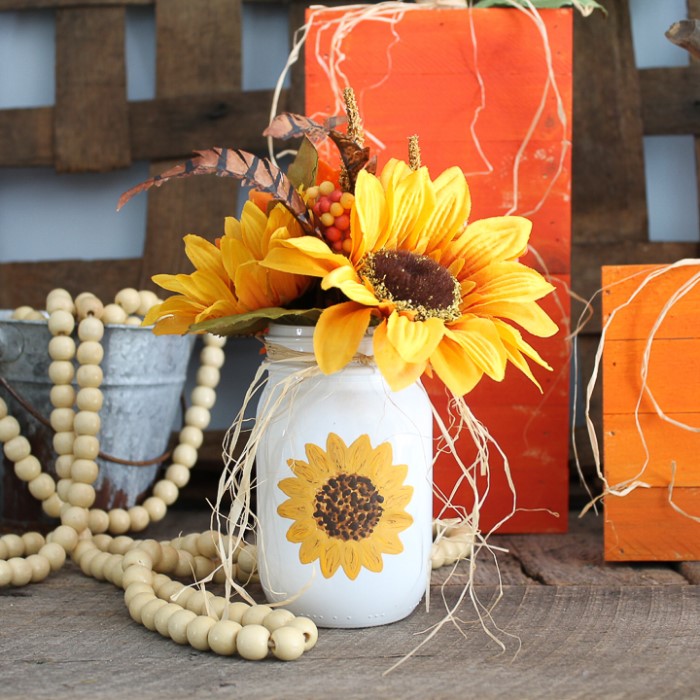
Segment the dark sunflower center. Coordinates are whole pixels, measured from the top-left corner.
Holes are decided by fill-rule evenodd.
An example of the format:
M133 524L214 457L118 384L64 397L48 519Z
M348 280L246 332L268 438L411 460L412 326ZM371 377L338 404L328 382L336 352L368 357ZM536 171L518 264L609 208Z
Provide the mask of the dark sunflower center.
M424 320L431 317L453 320L459 317L460 287L459 283L447 269L429 257L402 250L386 250L369 255L363 272L372 285L378 298L392 301L400 310L409 310L415 312L417 320Z
M345 541L365 539L371 535L382 516L384 499L369 478L353 474L341 474L330 479L316 492L314 517L318 525L331 537Z

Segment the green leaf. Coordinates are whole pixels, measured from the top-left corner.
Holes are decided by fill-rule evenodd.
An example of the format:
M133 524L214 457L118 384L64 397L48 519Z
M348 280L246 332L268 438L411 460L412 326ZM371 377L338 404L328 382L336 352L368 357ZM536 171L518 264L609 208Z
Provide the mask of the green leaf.
M238 314L220 318L208 320L191 326L189 330L193 332L208 332L218 335L226 336L235 335L251 335L264 330L272 321L289 325L314 325L323 309L286 309L279 307L269 307L242 314Z
M608 11L600 4L594 0L532 0L532 4L537 8L542 9L552 9L564 7L574 7L580 11L582 15L587 16L597 9L600 9L605 15ZM474 5L481 8L496 7L512 7L512 3L505 0L477 0ZM525 5L525 3L520 0L520 4Z
M293 186L297 189L302 186L307 189L315 184L316 177L318 166L318 153L316 149L308 138L304 137L293 162L289 167L287 171L287 175Z

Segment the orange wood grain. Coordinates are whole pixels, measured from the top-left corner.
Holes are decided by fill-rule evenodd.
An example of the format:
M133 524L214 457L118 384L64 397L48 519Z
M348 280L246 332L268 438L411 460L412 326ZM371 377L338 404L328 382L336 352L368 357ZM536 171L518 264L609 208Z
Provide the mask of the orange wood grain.
M604 443L605 478L613 485L628 479L637 478L653 486L667 487L671 481L678 487L700 486L700 432L694 433L668 423L656 414L640 414L637 421L633 414L605 414L604 419L605 428ZM673 413L668 417L700 430L700 413ZM676 466L675 477L672 476L672 465L675 461Z
M607 339L647 339L664 306L671 296L696 275L700 275L700 264L670 270L655 278L645 285L630 304L625 306L635 291L639 288L650 273L663 269L661 265L621 265L602 267L603 305L603 322L607 322L615 311L613 319L606 332ZM655 334L655 338L680 338L700 335L700 285L676 302L667 314Z
M554 70L566 124L561 125L555 93L549 89L542 113L528 142L527 135L543 94L548 73L538 29L523 13L508 9L424 9L398 11L387 21L362 20L343 38L340 89L349 84L354 88L372 152L377 154L380 168L391 157L407 159L407 136L419 133L422 159L434 178L445 168L458 164L466 173L473 200L472 220L509 213L527 213L534 223L531 244L538 254L526 254L523 261L540 269L540 259L557 284L558 293L545 300L545 306L563 330L552 339L526 338L554 368L553 373L534 367L543 394L512 366L501 384L486 379L466 398L474 413L485 423L511 461L520 506L566 512L568 493L569 346L565 338L569 315L568 286L570 266L570 158L572 70L572 14L570 10L541 10L550 41ZM347 15L345 10L308 11L313 19L306 43L306 113L318 120L341 111L322 63L330 55L332 34ZM567 518L556 518L543 512L520 512L502 528L502 532L565 531ZM510 511L512 498L505 479L495 477L482 516L481 529L488 529ZM458 477L457 466L442 454L435 468L436 485L449 492ZM444 387L435 380L426 382L436 406L446 414ZM454 497L457 505L471 505L470 494L464 488ZM460 454L469 455L473 445L465 436L458 442ZM333 147L326 143L325 160L338 159Z
M606 496L604 511L604 556L607 561L673 561L700 560L700 523L675 511L668 502L669 493L667 488L639 488L623 497ZM700 488L678 488L673 490L673 501L682 509L693 516L700 517Z

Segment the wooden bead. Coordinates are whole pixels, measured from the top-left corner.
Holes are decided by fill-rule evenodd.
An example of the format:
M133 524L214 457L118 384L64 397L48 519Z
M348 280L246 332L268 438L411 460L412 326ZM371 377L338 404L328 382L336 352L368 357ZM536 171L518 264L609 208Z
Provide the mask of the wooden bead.
M8 415L1 419L0 420L0 442L4 443L16 437L20 434L20 426L17 420L12 416Z
M73 464L75 460L73 454L66 454L64 455L59 455L56 460L55 465L56 474L61 479L71 479Z
M145 604L141 610L141 623L148 629L155 632L155 618L156 614L160 609L168 604L167 602L158 598L154 598L154 599Z
M198 615L187 625L186 634L188 643L195 649L202 651L209 651L208 633L216 623L214 619L210 617L202 615Z
M138 292L140 300L139 306L135 313L141 316L145 316L148 311L154 306L161 302L160 300L154 292L150 290L141 290Z
M264 626L257 624L252 624L242 627L237 636L236 640L237 652L243 658L250 660L262 660L267 656L269 648L270 633Z
M68 494L70 487L73 484L72 479L69 478L65 479L60 479L56 486L56 491L59 497L64 503L66 507L62 510L66 510L71 505L68 501Z
M46 473L42 473L28 483L28 488L30 492L37 500L44 501L54 494L56 489L56 485L52 477Z
M138 547L151 557L152 566L156 566L160 562L162 555L162 548L159 542L153 539L147 539L139 542Z
M90 342L100 342L104 335L104 325L102 321L95 317L89 317L83 319L78 326L78 337L83 343ZM91 364L100 364L98 363L88 363Z
M140 532L146 529L150 522L150 518L147 510L142 506L137 505L128 509L128 513L130 520L130 527L129 529L135 532Z
M102 362L104 355L104 350L100 342L94 341L84 341L77 347L76 355L78 362L83 365L98 365Z
M53 336L60 335L69 335L73 332L75 325L75 319L72 313L68 310L60 308L52 311L49 311L50 315L48 322L48 326L49 330Z
M236 601L228 605L227 615L226 619L232 620L241 624L242 622L243 615L249 610L251 606L241 601Z
M224 611L225 611L228 605L228 600L220 596L215 596L209 600L210 611L210 615L216 619L219 620L223 618Z
M216 402L216 393L214 389L203 386L198 386L191 392L191 399L193 404L199 406L209 409L213 407Z
M95 489L90 484L78 482L73 482L68 491L68 500L72 505L87 509L93 505L96 497Z
M288 610L280 608L272 610L268 615L264 617L262 623L270 632L274 632L275 630L288 625L289 622L294 619L294 614Z
M211 419L211 414L208 410L200 406L190 406L185 413L185 421L186 425L191 425L203 430L207 428Z
M139 547L130 550L124 554L123 562L123 566L125 570L130 566L137 565L150 569L153 567L153 561L150 555Z
M103 383L103 370L97 365L83 365L78 368L76 375L76 379L79 386L87 388L97 388Z
M144 593L148 593L154 596L152 585L139 581L137 582L133 582L124 586L124 601L127 607L129 607L130 603L136 596Z
M21 586L25 585L31 581L33 572L30 564L24 559L20 557L14 557L7 560L12 572L12 578L11 582L13 586Z
M133 314L138 310L141 300L139 293L135 288L124 288L117 293L114 299L115 303L124 310L125 314Z
M190 445L184 444L179 444L175 449L172 456L173 462L184 465L185 467L192 468L196 463L198 455L196 449Z
M51 300L47 299L46 306L46 310L51 316L58 312L62 311L73 315L75 311L75 305L70 297L59 297ZM33 311L27 315L25 319L29 320L35 318L38 311Z
M67 361L54 361L50 363L48 370L49 377L53 384L62 385L71 383L75 375L75 369L72 362L65 360Z
M203 341L206 346L210 346L222 348L226 345L227 337L223 336L219 336L209 333L208 333L203 336Z
M201 365L196 374L196 381L198 385L212 388L216 388L220 381L220 372L217 368L205 365Z
M99 441L94 435L79 435L74 438L73 453L76 459L82 459L95 460L99 453Z
M279 659L285 661L297 660L303 653L305 649L305 639L302 631L294 627L284 626L274 630L271 634L269 645L274 656Z
M199 534L197 540L197 548L201 555L212 559L218 555L217 544L219 537L219 533L213 530L208 530Z
M75 341L69 336L56 336L51 338L48 345L48 353L50 358L55 361L70 361L76 355L76 348Z
M101 533L106 532L109 528L109 516L105 510L92 508L88 514L88 528L94 533Z
M61 546L65 551L69 553L73 552L79 541L78 534L73 528L65 525L59 525L53 532L51 536L51 541Z
M4 560L8 558L9 558L9 551L7 546L4 541L0 538L0 560Z
M75 432L80 435L84 435L95 436L100 431L101 425L100 415L92 411L80 411L75 414L73 425Z
M114 537L111 542L109 548L110 553L115 554L121 554L123 555L130 550L134 546L134 542L133 538L121 534L120 536Z
M141 317L137 316L128 316L125 322L125 325L135 327L139 327L142 325L142 321Z
M180 445L189 445L196 450L200 448L203 442L203 431L195 426L184 426L179 434L179 441Z
M158 591L158 596L169 602L174 602L178 599L175 598L184 587L180 582L171 580L159 586Z
M187 600L187 608L198 615L208 615L208 608L210 599L214 597L211 592L202 590L196 590L192 596Z
M99 468L96 462L91 459L75 459L70 468L70 476L73 481L85 484L93 484L97 478L99 472Z
M246 574L251 574L255 572L257 568L257 547L254 545L247 544L239 550L237 560L238 566L241 571Z
M101 319L104 325L111 324L124 324L127 317L127 313L122 307L115 303L105 305L103 311Z
M156 631L164 637L168 638L169 636L168 625L171 617L182 610L181 606L173 603L166 603L166 605L161 607L155 614L153 623Z
M8 415L8 410L6 402L0 397L0 420Z
M199 533L191 533L183 537L179 538L178 537L179 541L177 547L182 550L186 551L195 556L199 554L198 543L199 537Z
M132 583L137 582L142 582L152 586L153 572L150 568L139 565L132 565L124 570L123 586L127 586Z
M157 522L163 519L167 511L167 507L164 501L160 498L153 496L144 501L143 505L147 511L152 522Z
M104 398L101 390L93 387L84 387L79 390L76 399L76 404L81 411L86 411L99 412L102 407Z
M41 548L45 543L45 538L39 532L28 532L21 535L24 546L24 556L38 553Z
M15 462L14 471L17 477L23 481L30 481L38 476L41 472L41 465L36 457L32 455L29 455L21 460Z
M96 548L92 548L94 549L86 550L82 555L78 563L84 575L91 576L91 567L93 560L99 555L103 553Z
M179 560L179 553L175 548L168 544L161 544L161 558L156 567L159 572L168 573L173 572Z
M197 616L191 611L183 609L173 614L168 621L168 636L175 642L179 644L188 644L187 633L187 627Z
M226 584L228 579L228 575L226 570L223 566L219 566L215 569L213 579L214 583L219 584ZM231 575L234 580L236 576L237 567L234 563L232 567Z
M225 361L225 354L222 348L211 346L205 346L201 351L200 356L200 360L203 365L214 367L220 369L223 365Z
M81 539L77 544L73 550L71 554L71 558L77 563L79 563L87 552L93 550L98 551L94 544L91 540L85 539Z
M85 508L70 506L61 516L61 520L62 524L74 528L79 533L86 529L87 525L88 514Z
M48 301L58 298L65 298L72 299L72 295L66 289L62 288L54 288L48 292L46 299L48 303Z
M4 443L3 449L6 458L15 463L27 458L31 453L31 446L28 440L23 435L19 435Z
M153 588L157 595L165 600L165 598L160 595L160 590L172 582L172 580L165 574L158 573L153 575Z
M106 566L111 560L112 555L104 551L100 551L91 561L89 569L89 575L99 581L105 580L106 576L105 570Z
M179 494L179 490L176 485L169 481L165 480L161 480L154 485L153 492L154 497L161 499L165 505L171 505L175 503Z
M74 412L72 408L55 408L50 415L50 422L53 429L58 432L71 432L73 428Z
M56 493L55 493L41 503L42 511L51 518L58 518L60 515L61 507L63 503Z
M8 562L3 559L0 559L0 588L11 585L12 579L12 569L8 563Z
M54 449L57 454L60 455L72 454L75 436L72 430L62 431L55 433L52 440ZM55 409L59 411L63 409Z
M32 569L31 582L36 583L40 582L47 578L51 571L51 568L48 560L44 557L37 554L32 554L25 559Z
M32 307L24 305L16 308L13 312L11 316L11 320L25 320L29 314L35 310Z
M5 558L14 558L23 556L25 546L20 536L13 534L8 534L1 537L0 541L4 544L7 551Z
M265 618L272 612L272 608L267 605L252 605L243 614L240 622L243 626L252 625L262 625Z
M122 534L126 532L130 529L131 520L128 512L121 508L114 508L108 512L109 522L109 531L114 534Z
M314 647L318 639L318 629L315 623L310 618L302 616L297 616L286 625L299 629L303 633L305 641L305 651L308 651Z
M47 322L47 316L40 311L34 310L26 316L24 320L28 321L32 321Z
M181 578L187 578L193 576L194 566L194 557L189 552L179 551L178 554L178 562L173 572L176 577Z
M202 556L198 555L194 557L194 577L196 581L201 581L208 577L214 570L216 566L211 560Z
M142 592L133 597L128 606L129 614L134 621L140 624L142 623L141 613L146 604L156 599L155 595L151 592Z
M66 558L66 553L65 549L55 542L45 544L38 553L48 561L52 571L58 571L63 565Z
M62 384L60 385L52 386L50 393L50 400L52 405L57 408L72 408L75 401L75 390L71 384Z
M96 547L102 551L108 551L111 544L112 538L110 535L103 533L100 534L92 535L92 540Z
M185 466L181 464L176 464L174 463L169 466L165 473L165 479L171 482L180 489L187 485L190 479L191 474L189 469Z
M75 300L75 304L78 315L79 318L83 319L91 315L100 319L103 311L103 303L93 295L87 295L83 297L79 294Z
M241 625L236 622L229 620L222 620L212 625L208 633L208 642L210 649L219 655L230 656L236 653L236 641L238 633L242 629Z

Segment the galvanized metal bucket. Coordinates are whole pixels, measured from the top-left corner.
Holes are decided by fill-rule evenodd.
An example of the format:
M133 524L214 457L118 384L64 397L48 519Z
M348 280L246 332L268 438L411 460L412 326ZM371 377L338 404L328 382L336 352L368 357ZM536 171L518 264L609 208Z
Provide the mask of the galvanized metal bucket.
M165 452L179 409L180 400L194 339L190 336L155 336L149 328L107 324L103 340L104 358L102 362L104 403L100 414L102 421L99 435L101 452L108 456L131 462L151 461ZM51 337L46 322L10 320L11 312L0 310L0 374L23 399L48 421L51 412L48 344ZM100 472L95 487L97 494L95 506L100 508L129 507L143 499L158 473L159 463L148 466L123 465L99 457ZM49 522L38 503L28 492L27 486L15 476L12 463L0 452L0 523L5 527L36 525ZM17 418L43 468L55 476L54 465L57 456L53 449L53 430L33 416L0 385L0 396L7 402L10 413Z

